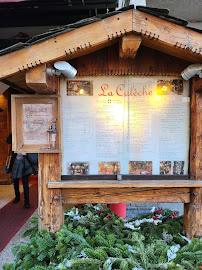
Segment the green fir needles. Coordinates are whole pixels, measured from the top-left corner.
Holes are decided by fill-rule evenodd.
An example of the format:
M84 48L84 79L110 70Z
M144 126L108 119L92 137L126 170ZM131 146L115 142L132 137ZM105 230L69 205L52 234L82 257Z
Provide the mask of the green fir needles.
M160 208L138 219L136 218L129 221L125 221L121 218L117 216L104 205L96 205L86 204L80 211L76 207L65 213L65 223L57 233L53 234L43 230L39 232L37 228L37 222L36 218L32 219L33 227L24 233L25 236L30 235L30 240L25 244L20 243L13 248L15 259L13 263L8 263L3 266L3 270L67 270L71 269L76 270L110 270L114 269L127 270L169 269L188 270L202 269L202 239L186 239L182 225L182 217L178 217L177 212L173 212L168 209L164 210Z

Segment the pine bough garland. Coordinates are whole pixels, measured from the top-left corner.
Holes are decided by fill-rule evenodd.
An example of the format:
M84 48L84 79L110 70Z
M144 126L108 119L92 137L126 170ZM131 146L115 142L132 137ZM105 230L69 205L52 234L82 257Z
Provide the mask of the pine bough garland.
M167 209L158 208L147 215L140 218L135 218L129 221L125 221L121 218L117 216L104 205L94 205L86 204L81 211L75 208L65 213L65 222L60 231L55 234L50 233L44 230L39 232L37 229L38 222L37 218L32 218L32 221L35 226L23 234L31 236L29 242L25 244L20 243L15 246L12 251L15 256L14 262L5 264L2 269L9 270L57 270L61 269L66 270L72 269L77 270L113 270L111 269L132 270L164 269L191 270L202 269L202 239L194 239L190 240L185 237L182 227L182 217L178 217L178 213Z

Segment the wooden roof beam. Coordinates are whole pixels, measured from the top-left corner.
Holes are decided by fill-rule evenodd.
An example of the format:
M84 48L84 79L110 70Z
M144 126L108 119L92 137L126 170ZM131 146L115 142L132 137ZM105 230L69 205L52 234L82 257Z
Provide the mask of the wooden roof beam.
M126 11L93 23L79 28L72 31L33 45L29 47L4 55L0 57L0 64L1 68L0 73L0 79L6 78L22 71L27 70L39 65L59 60L69 60L81 56L110 45L118 38L128 33L134 32L142 35L142 42L141 44L174 56L188 61L192 63L198 63L202 62L202 35L199 33L148 14L135 10L128 10Z
M19 73L20 71L27 70L39 65L62 59L63 60L68 60L94 51L107 46L114 42L115 39L127 33L132 32L132 9L93 23L79 28L75 30L65 33L53 38L51 38L43 42L35 44L28 48L26 48L7 54L0 57L0 79Z
M185 60L190 62L197 63L202 63L202 35L199 33L192 30L175 24L157 17L141 12L137 10L133 10L133 31L141 34L142 38L142 45L152 48Z
M119 57L125 59L130 58L134 59L136 55L142 40L141 36L134 33L130 33L130 34L124 36L120 39L119 48Z
M25 74L25 78L27 86L29 87L39 94L55 94L57 90L57 84L58 78L55 78L57 77L53 75L52 77L47 76L46 71L46 64L43 64L27 71Z

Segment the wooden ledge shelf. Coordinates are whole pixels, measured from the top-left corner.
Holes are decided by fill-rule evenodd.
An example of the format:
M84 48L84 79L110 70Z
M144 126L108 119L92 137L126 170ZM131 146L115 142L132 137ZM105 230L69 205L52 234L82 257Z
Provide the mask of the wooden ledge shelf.
M129 187L142 188L148 187L146 188L185 188L202 187L202 181L188 180L155 180L124 180L120 181L116 180L85 180L79 181L70 181L52 182L48 182L48 188L53 189L74 188L74 189L91 188L125 188Z
M63 150L55 149L48 149L48 146L50 145L45 145L43 149L42 147L41 149L37 146L39 145L24 145L20 148L21 149L13 152L18 153L18 152L33 153L39 153L37 154L44 153L50 154L53 153L61 153L62 151Z

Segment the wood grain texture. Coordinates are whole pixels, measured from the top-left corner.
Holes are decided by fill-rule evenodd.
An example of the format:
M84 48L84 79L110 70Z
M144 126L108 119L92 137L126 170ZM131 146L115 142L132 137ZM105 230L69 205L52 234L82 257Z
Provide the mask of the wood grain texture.
M47 188L48 181L52 182L60 180L60 154L39 154L39 175L38 180L39 196L38 201L39 199L39 205L38 209L39 215L39 230L44 229L51 232L55 232L59 231L61 226L63 223L63 211L61 197L61 189L55 189L51 190Z
M50 76L49 77L46 73L46 69L47 65L45 64L43 64L41 65L29 70L25 73L25 77L26 83L28 87L33 89L36 93L41 94L55 94L56 92L57 86L59 79L59 77L54 76L56 75Z
M26 48L1 56L0 61L1 68L0 75L0 79L6 78L19 72L33 68L35 66L58 60L69 60L110 45L115 40L121 36L128 33L134 32L142 35L142 41L143 45L150 47L188 61L195 63L202 61L201 49L202 47L201 34L199 33L153 16L136 10L129 10L104 19L63 34L39 43L35 44L28 48Z
M117 43L108 47L92 53L87 55L82 56L76 59L71 60L70 62L77 70L77 75L80 76L112 75L135 75L152 76L156 75L175 76L181 76L181 71L185 69L191 63L186 61L150 48L141 45L139 48L135 58L133 59L123 59L119 58L119 44Z
M198 91L202 91L202 78L196 77L194 78L195 82L195 91L200 92Z
M109 45L111 41L120 36L128 32L132 32L132 10L129 10L122 13L115 15L85 26L49 39L40 43L35 44L28 48L13 52L0 57L0 62L1 66L0 77L1 79L20 72L24 70L30 69L34 66L42 64L61 59L68 60L88 53L96 50L99 48Z
M11 99L12 109L12 128L13 140L12 147L13 151L17 152L34 153L61 153L61 126L60 117L61 119L60 112L60 97L56 95L12 95ZM59 119L56 122L57 135L56 142L56 149L48 149L49 144L40 144L40 137L37 138L39 144L24 144L23 141L23 104L52 104L52 117Z
M98 188L74 189L70 188L66 189L62 189L62 201L68 203L146 203L144 202L153 203L171 202L176 203L188 203L190 200L190 188L119 188L113 187L115 188Z
M33 94L34 92L34 90L27 86L25 79L25 75L26 71L24 71L19 73L18 73L12 76L7 78L8 79L4 79L1 81L8 85L12 88L17 90L22 94Z
M150 47L188 61L196 63L200 63L202 59L202 35L192 30L172 23L151 15L145 13L134 9L133 14L133 31L142 34L142 44L146 46Z
M201 182L202 176L202 116L202 92L200 91L200 87L201 83L198 78L192 78L191 101L191 135L190 158L190 175L191 179L194 179L196 183ZM194 237L202 237L202 187L192 187L190 195L190 203L185 204L184 209L184 227L189 238Z
M190 203L186 203L184 206L184 217L183 224L186 231L186 234L189 239L193 237L199 238L202 237L202 188L192 188L190 194Z
M90 188L88 189L95 188L127 188L125 187L131 188L135 187L139 188L146 187L151 188L155 187L162 188L179 188L202 187L202 181L198 181L182 180L171 180L167 181L161 180L154 181L156 180L124 180L120 181L114 180L109 181L105 180L89 180L91 181L85 180L77 180L73 181L68 181L52 182L48 182L48 188L59 188L57 189L64 188L70 188L81 189Z
M119 48L119 57L125 59L130 58L134 59L140 46L142 40L141 36L135 34L135 33L131 33L127 35L126 35L121 38L120 37Z
M196 135L195 139L196 137L196 180L198 180L202 179L202 91L196 91L196 99L197 117L197 121L196 125L197 125ZM201 207L202 209L202 204Z
M192 79L191 100L191 136L190 157L190 178L194 180L201 180L202 178L202 93L198 88L200 84L196 84L196 80L200 81L195 78Z

